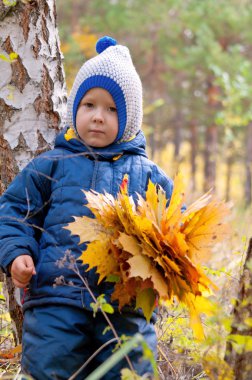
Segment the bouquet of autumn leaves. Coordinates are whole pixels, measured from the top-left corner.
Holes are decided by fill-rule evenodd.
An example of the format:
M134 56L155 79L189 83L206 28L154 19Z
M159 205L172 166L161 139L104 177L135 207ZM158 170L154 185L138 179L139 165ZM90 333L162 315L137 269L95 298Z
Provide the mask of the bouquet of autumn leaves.
M84 191L88 202L86 206L91 210L96 218L82 217L75 217L75 221L66 227L75 235L79 235L80 243L87 242L87 248L80 257L83 263L88 265L88 270L95 267L99 277L99 284L102 280L115 281L114 291L111 300L118 300L120 310L125 305L135 304L135 308L141 308L147 320L150 320L153 311L159 302L171 302L175 299L185 305L189 311L191 325L197 338L203 338L203 331L200 319L200 313L205 312L209 307L209 302L205 295L210 293L214 285L204 272L199 262L206 258L213 245L224 237L228 231L228 227L223 221L229 210L225 204L214 199L210 193L205 194L183 212L182 207L184 203L184 186L181 174L178 174L174 181L174 187L171 199L167 200L164 190L149 181L145 199L138 194L137 205L128 193L128 178L125 174L116 199L108 193L102 194L92 191Z

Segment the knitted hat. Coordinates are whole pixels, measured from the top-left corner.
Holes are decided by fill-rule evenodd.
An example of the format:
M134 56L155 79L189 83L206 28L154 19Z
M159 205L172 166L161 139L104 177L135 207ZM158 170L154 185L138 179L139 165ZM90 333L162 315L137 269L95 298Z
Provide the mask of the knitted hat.
M76 114L81 100L87 91L95 87L99 87L108 91L111 95L117 108L118 122L118 134L115 141L126 141L133 137L141 128L142 120L142 88L141 81L132 62L128 47L117 45L117 41L110 37L106 36L98 40L96 46L96 50L99 55L85 62L77 74L71 91L68 99L67 108L67 123L71 125L76 129Z

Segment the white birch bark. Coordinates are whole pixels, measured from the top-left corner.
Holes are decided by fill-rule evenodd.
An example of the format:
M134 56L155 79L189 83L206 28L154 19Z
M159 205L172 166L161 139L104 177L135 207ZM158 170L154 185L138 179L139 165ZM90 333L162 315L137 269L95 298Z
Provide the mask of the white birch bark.
M60 129L65 112L66 98L65 81L56 22L55 0L18 0L14 6L5 6L2 0L0 0L0 54L8 58L13 51L19 55L14 62L9 62L0 58L0 193L4 191L17 172L21 169L36 155L50 148L53 143L56 133ZM6 297L16 333L16 342L20 341L22 326L22 313L19 306L15 303L13 285L10 278L6 278L8 293Z
M21 170L30 159L40 152L49 148L53 142L57 131L60 127L65 110L66 98L65 81L61 55L59 47L59 39L56 24L55 0L36 0L23 2L18 0L15 6L9 8L9 13L5 14L6 10L1 1L0 14L0 48L0 54L8 55L13 52L18 53L18 58L13 62L7 62L0 59L0 133L5 141L12 151L14 163Z

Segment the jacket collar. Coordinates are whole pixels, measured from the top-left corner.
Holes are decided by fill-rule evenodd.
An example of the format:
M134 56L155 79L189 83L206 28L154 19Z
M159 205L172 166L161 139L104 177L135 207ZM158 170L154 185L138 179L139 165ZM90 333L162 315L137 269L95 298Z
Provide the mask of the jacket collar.
M81 140L77 136L72 128L66 126L59 134L56 138L55 144L55 148L63 148L71 151L77 153L85 153L90 158L101 160L114 160L122 155L127 154L136 154L141 155L147 157L146 150L146 140L144 135L142 131L139 131L137 135L131 140L127 142L117 143L113 143L107 147L101 148L93 148L88 146Z

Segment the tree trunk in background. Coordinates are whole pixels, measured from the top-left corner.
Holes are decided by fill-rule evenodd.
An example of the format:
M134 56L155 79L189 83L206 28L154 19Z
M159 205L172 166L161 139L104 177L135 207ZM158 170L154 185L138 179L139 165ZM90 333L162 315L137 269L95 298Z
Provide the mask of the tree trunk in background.
M190 156L191 168L191 181L192 191L194 192L196 189L196 165L197 149L198 145L197 130L197 125L195 120L192 120L190 124L190 140L191 152Z
M150 94L146 98L147 106L151 104L164 95L166 89L164 89L163 84L162 75L166 69L160 57L157 40L158 38L158 26L154 25L150 25L151 29L149 32L151 44L151 48L149 48L146 56L146 60L141 70L142 74L141 78L143 83L143 88L146 89L145 94ZM162 135L160 135L160 130L158 127L160 121L158 109L154 108L152 112L145 115L144 111L144 117L148 116L147 117L147 123L151 126L152 130L147 139L150 150L150 158L154 159L156 153L159 149L158 142L162 139ZM150 80L150 78L155 78L155 80Z
M217 144L217 126L213 124L214 125L208 126L205 133L204 162L204 191L208 191L210 188L214 188L215 186L216 172L216 166Z
M71 10L72 8L71 17L71 32L73 33L77 31L78 31L79 25L79 18L81 13L85 15L86 5L84 2L80 3L77 1L73 1L71 4Z
M180 151L182 139L183 122L183 118L181 114L180 107L179 107L178 111L174 119L174 123L173 127L174 133L174 158L176 162L179 162L180 158Z
M215 188L216 170L217 145L218 143L218 130L217 126L213 121L212 125L208 126L205 132L204 170L204 191L207 191L211 188ZM221 105L219 98L220 94L220 88L214 84L214 78L209 75L207 82L207 101L208 109L210 120L214 120L213 119Z
M252 317L252 272L251 268L252 256L252 239L251 237L246 256L243 273L240 282L240 288L238 293L237 300L234 310L234 319L232 325L231 334L236 334L242 337L251 339L252 333L251 321ZM233 368L235 379L240 380L246 380L251 379L252 371L252 349L246 350L246 342L243 347L239 343L239 353L235 350L230 342L227 345L225 359L228 364Z
M226 160L226 177L225 194L225 198L227 202L228 200L229 202L230 198L231 183L232 171L233 160L232 153L231 155L229 151Z
M18 53L18 58L12 62L0 60L0 151L0 178L1 192L3 192L14 177L34 156L50 148L59 129L63 114L65 111L66 97L64 71L62 65L56 21L56 12L54 0L34 0L30 2L23 2L19 0L15 6L6 8L1 1L0 12L1 23L0 28L0 53L7 57L13 52ZM16 324L18 334L17 339L21 339L21 313L14 301L11 281L7 281L10 297L9 309L12 319Z
M246 167L245 182L245 201L246 205L250 205L252 202L252 188L251 190L252 184L252 123L249 123L247 127L246 146L245 169Z
M234 153L233 153L235 149L233 141L229 141L225 147L224 149L225 151L224 155L225 157L226 170L225 177L225 199L226 201L230 201L231 191L232 181L231 183L232 176L232 172L234 161ZM224 156L223 159L224 161Z
M150 159L153 160L155 156L157 146L156 141L156 125L155 114L153 113L149 115L148 122L152 129L152 130L148 137L148 142L150 150Z

